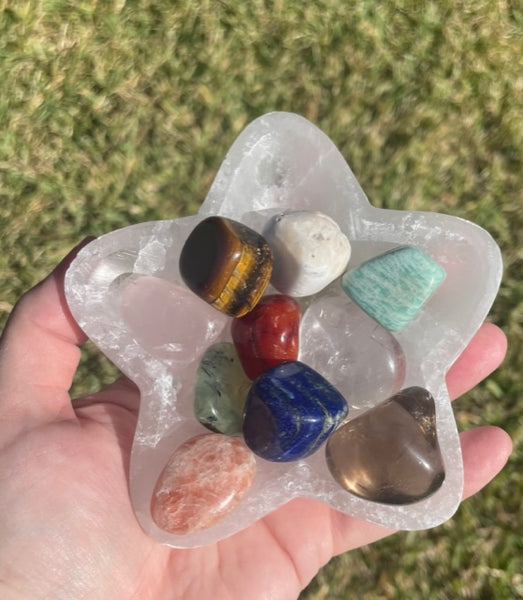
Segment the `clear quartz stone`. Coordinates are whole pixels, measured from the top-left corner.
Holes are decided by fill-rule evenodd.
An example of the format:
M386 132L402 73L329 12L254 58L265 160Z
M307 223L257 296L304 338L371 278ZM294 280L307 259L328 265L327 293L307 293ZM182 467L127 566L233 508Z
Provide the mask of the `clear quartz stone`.
M348 298L339 285L335 285L323 294L316 297L307 308L302 319L300 335L302 341L300 359L320 373L343 394L350 406L351 410L368 408L399 391L405 379L406 363L402 348L394 336L370 317Z

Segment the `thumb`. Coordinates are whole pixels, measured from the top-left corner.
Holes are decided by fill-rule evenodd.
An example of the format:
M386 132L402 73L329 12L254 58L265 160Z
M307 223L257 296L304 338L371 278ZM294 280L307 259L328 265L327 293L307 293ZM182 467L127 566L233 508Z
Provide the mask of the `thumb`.
M94 238L87 238L67 255L49 276L22 297L12 311L0 340L0 411L9 424L17 421L26 423L74 416L68 392L80 358L80 350L78 346L86 341L86 336L74 320L67 306L64 291L64 278L66 270L80 249Z

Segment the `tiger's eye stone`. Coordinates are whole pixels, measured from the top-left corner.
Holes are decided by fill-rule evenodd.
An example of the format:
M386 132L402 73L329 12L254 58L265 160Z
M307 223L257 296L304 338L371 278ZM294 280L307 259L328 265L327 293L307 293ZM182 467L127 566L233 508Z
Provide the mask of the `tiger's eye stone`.
M272 251L263 237L248 227L236 221L215 215L204 220L195 227L184 244L180 255L179 264L180 273L185 283L193 292L219 310L230 316L242 316L254 307L262 295L270 279L272 271Z
M331 384L315 371L303 363L295 361L280 364L259 376L253 383L245 406L243 432L245 442L256 454L269 461L283 462L301 459L315 452L347 414L348 408L345 399Z
M348 491L367 500L394 505L410 504L431 496L442 484L445 477L444 465L437 438L434 401L427 389L412 387L403 390L383 403L339 427L330 437L326 446L326 457L328 466L335 480Z
M214 431L229 435L240 434L242 430L243 416L243 410L251 382L245 374L233 344L226 342L220 342L209 347L203 356L197 371L194 390L194 410L196 418L205 426Z
M342 286L345 292L366 312L383 326L391 331L399 331L409 324L429 298L444 280L446 275L445 270L429 256L417 248L409 246L402 246L376 256L344 274L342 278Z
M240 438L236 438L210 433L191 438L176 449L160 475L153 493L151 503L151 512L154 522L162 529L172 534L183 535L203 530L213 526L226 516L243 500L253 483L256 472L256 462L254 456Z
M298 303L290 297L276 294L263 297L254 309L243 317L233 320L231 326L231 335L242 365L248 377L253 380L265 371L283 362L290 361L295 361L298 357L300 310Z

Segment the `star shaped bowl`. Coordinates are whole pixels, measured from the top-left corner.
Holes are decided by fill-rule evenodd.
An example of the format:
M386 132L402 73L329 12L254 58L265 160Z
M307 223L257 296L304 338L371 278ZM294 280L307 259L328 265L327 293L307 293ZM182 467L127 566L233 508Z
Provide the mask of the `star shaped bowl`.
M141 403L131 458L130 487L134 510L144 530L158 542L174 547L194 547L211 543L238 532L294 497L310 497L356 517L392 528L415 530L436 526L452 516L461 500L463 476L460 444L445 382L446 372L477 331L495 299L503 270L499 248L486 231L463 219L436 213L387 210L371 207L353 173L331 140L314 125L296 114L277 112L259 117L242 132L229 151L199 212L195 216L139 224L103 235L81 250L68 270L65 285L67 300L73 315L89 337L114 364L140 387ZM332 478L322 449L303 459L287 463L270 462L257 457L256 477L248 494L232 512L209 528L184 535L173 535L157 527L151 516L151 498L156 480L175 449L187 440L208 431L194 416L193 397L196 372L204 351L214 343L231 341L230 318L205 303L184 286L177 263L183 244L198 222L215 214L237 220L260 232L274 215L289 210L320 211L335 220L352 244L349 269L396 246L409 245L424 251L446 270L446 279L411 323L393 336L405 355L401 387L419 386L431 391L436 407L436 429L445 471L444 481L434 493L416 503L393 505L368 500L347 492ZM361 382L367 393L378 379L384 362L367 355L363 343L361 355L345 346L351 342L343 332L337 337L334 330L326 348L318 348L318 339L306 330L313 321L306 311L325 302L327 314L348 299L336 281L325 290L301 302L303 314L300 359L320 371L330 352L349 356L352 366L362 367ZM355 394L349 400L349 418L354 418L386 399L377 394L364 393L361 404ZM342 373L345 364L334 361L333 382L344 394ZM353 371L350 381L359 378Z

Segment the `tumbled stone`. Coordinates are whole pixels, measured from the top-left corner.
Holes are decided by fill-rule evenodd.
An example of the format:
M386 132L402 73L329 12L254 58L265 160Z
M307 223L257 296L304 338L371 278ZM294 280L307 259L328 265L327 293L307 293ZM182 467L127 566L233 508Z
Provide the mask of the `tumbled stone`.
M160 277L142 276L124 278L120 285L121 292L120 297L121 314L132 335L151 356L169 360L173 364L180 365L193 362L192 356L196 356L214 342L229 320L227 316L215 310L208 304L199 299L185 285L177 285ZM182 319L178 316L187 314L197 310L198 318Z
M443 281L446 275L445 270L429 256L417 248L409 246L402 246L379 255L365 262L344 274L342 278L342 286L345 292L366 312L382 325L391 331L399 331L409 324L429 298Z
M333 219L319 211L294 211L275 216L264 231L264 235L271 247L274 255L274 267L272 277L272 283L276 289L282 293L297 297L312 295L320 291L342 274L348 263L351 252L350 242Z
M331 384L315 371L303 363L295 361L280 364L259 376L253 383L245 406L243 430L245 443L258 455L269 461L283 462L301 459L315 452L347 414L348 408L344 398Z
M194 391L194 410L196 418L205 426L214 431L229 435L240 434L242 430L243 410L251 382L245 374L233 344L228 342L220 342L208 348L204 354L197 370Z
M206 529L216 524L229 514L243 499L249 490L254 480L256 472L256 462L254 456L241 439L210 433L194 437L184 443L174 452L159 477L154 490L151 503L151 512L154 522L163 530L176 535L185 535Z
M435 404L430 392L422 388L410 387L360 416L340 426L330 437L326 446L326 457L328 466L335 480L348 491L367 500L394 505L410 504L431 496L441 485L446 477L436 431Z
M380 325L353 302L339 287L335 286L317 296L305 311L300 323L300 359L318 372L339 390L353 410L369 408L398 392L403 386L406 369L406 359L403 349L392 333Z
M179 262L180 273L185 283L192 291L219 310L231 316L241 316L253 308L261 297L270 279L272 270L272 252L264 238L252 229L236 221L215 215L200 222L190 234L181 251Z
M275 294L263 297L254 309L244 316L233 320L231 326L231 335L242 365L248 377L254 380L263 372L283 362L296 360L298 358L299 342L300 308L297 302L289 296Z

